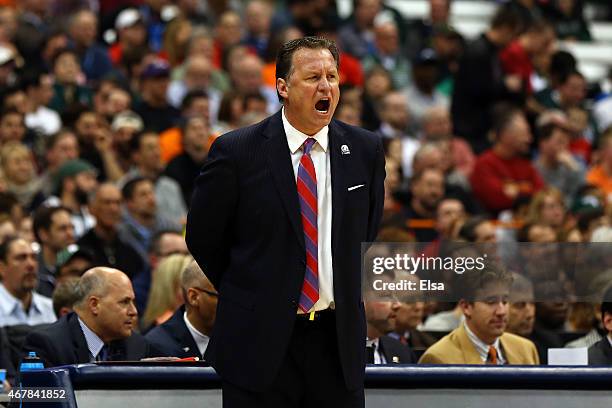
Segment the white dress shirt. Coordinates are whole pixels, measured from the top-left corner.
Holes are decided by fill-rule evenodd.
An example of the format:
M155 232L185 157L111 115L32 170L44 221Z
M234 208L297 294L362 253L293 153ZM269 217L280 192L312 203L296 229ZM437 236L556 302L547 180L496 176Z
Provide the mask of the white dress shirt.
M384 355L381 351L380 345L379 338L374 338L376 339L366 339L366 348L369 347L374 347L374 364L388 364Z
M0 326L23 325L36 325L46 323L52 323L57 320L53 308L52 300L35 292L32 292L32 298L30 307L28 311L25 310L21 301L15 297L0 283Z
M485 364L488 359L489 349L489 345L485 343L481 340L469 329L468 325L464 321L464 326L466 330L468 337L472 343ZM496 349L497 355L497 365L501 365L505 364L505 360L501 349L500 340L498 336L492 345Z
M209 343L210 338L199 331L192 325L187 316L187 312L184 312L183 319L199 350L201 356L203 357Z
M313 136L309 136L299 131L292 126L287 119L283 107L282 116L283 124L290 151L294 174L297 184L297 177L300 160L303 154L302 146L306 139L312 137L317 141L313 146L310 153L315 169L317 182L317 197L318 215L317 219L318 229L318 264L319 298L312 310L317 311L334 307L333 277L331 243L332 231L332 197L331 174L330 155L328 149L329 142L328 133L328 126L326 126ZM301 313L300 308L297 313Z
M90 362L95 362L99 354L104 346L104 343L100 337L94 332L78 317L78 321L85 338L89 352Z

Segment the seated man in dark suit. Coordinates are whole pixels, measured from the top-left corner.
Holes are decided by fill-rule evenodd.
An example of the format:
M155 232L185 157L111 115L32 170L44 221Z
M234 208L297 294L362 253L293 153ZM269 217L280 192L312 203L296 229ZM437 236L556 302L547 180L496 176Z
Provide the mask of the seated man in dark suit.
M601 315L604 327L607 332L607 335L588 349L588 361L589 365L612 365L612 285L605 292L601 306Z
M421 331L417 328L423 323L423 318L425 305L422 299L422 294L418 291L407 291L402 293L402 297L395 312L394 329L389 335L395 339L399 340L401 344L407 345L413 350L417 349L423 350L434 344L438 340L429 334ZM395 270L395 281L406 280L413 280L417 286L419 282L418 276L409 272L401 270Z
M415 356L411 349L397 340L385 334L392 331L394 327L395 314L400 303L396 301L388 301L382 300L368 300L364 302L367 327L366 352L366 364L390 364L394 363L409 364L413 364L417 361Z
M169 320L153 329L146 336L147 341L157 350L165 356L184 358L189 357L196 357L202 359L209 342L209 338L214 324L218 295L213 286L194 260L181 274L181 285L186 305L180 307Z
M46 367L99 361L124 360L138 360L155 354L141 335L133 332L137 322L137 314L134 302L134 295L130 279L120 270L104 267L96 267L89 270L81 277L78 290L80 295L73 308L74 312L64 316L44 330L34 331L27 336L23 348L24 353L34 351L43 361Z

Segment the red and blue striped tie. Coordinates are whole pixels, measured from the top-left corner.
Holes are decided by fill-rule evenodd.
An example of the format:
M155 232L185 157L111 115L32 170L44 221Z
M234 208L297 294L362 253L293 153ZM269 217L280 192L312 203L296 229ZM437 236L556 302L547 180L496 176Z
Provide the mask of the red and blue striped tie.
M297 184L297 188L300 206L306 252L306 269L301 293L299 301L299 308L306 313L312 308L319 298L318 265L318 228L317 219L318 215L317 196L317 182L315 168L311 157L310 152L315 142L315 138L307 138L303 145L303 152L298 169Z

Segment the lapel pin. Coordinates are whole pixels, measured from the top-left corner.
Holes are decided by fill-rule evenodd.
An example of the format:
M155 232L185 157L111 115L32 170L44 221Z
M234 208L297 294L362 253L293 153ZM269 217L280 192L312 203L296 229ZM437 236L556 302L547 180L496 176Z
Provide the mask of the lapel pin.
M188 351L190 350L190 347L183 347L183 351L187 352Z
M399 362L399 357L397 356L393 356L392 359L393 363L399 363L400 361Z
M341 148L341 154L344 155L349 155L350 153L349 147L346 145L342 145Z

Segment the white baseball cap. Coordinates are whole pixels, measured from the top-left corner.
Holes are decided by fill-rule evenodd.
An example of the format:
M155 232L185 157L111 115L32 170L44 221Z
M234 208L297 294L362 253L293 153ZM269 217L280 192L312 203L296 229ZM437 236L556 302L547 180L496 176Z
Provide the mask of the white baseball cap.
M139 22L143 21L142 17L138 10L133 8L129 8L120 12L117 16L115 23L115 29L119 30L130 27L134 25Z
M15 59L15 55L13 50L7 47L0 45L0 66L4 65L9 62Z

